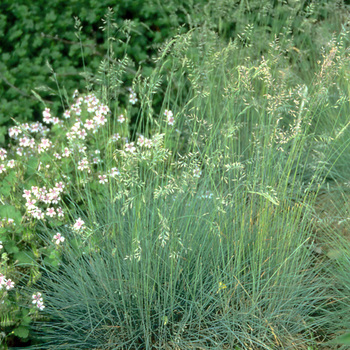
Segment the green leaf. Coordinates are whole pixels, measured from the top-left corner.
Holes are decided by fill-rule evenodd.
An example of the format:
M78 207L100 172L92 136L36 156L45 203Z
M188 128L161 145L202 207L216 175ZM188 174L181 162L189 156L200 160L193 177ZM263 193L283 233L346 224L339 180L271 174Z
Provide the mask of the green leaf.
M49 256L50 259L55 260L59 259L59 254L57 250L53 250L53 252L52 250Z
M7 128L5 127L0 127L0 144L4 144L5 142L5 136L7 133Z
M18 337L21 338L27 338L29 334L29 331L27 327L25 326L19 326L18 328L14 329L13 333Z
M35 262L35 258L33 253L30 251L20 251L14 254L14 259L15 261L18 260L18 263L21 264L32 264Z
M339 337L335 340L336 343L346 345L350 345L350 333L346 333L348 334L345 334Z
M326 255L331 259L338 259L342 257L343 256L342 252L338 249L332 249L328 251Z
M12 32L9 36L9 40L13 41L13 40L18 38L23 34L22 30L18 29L14 31L12 31Z
M5 239L7 236L7 228L5 227L0 227L0 240L5 241Z
M55 259L53 259L50 257L45 257L44 260L44 264L47 266L49 266L55 269L57 269L58 265L59 265L59 261Z
M31 175L35 174L38 168L39 162L40 161L36 158L34 157L30 157L27 163L27 175Z
M32 322L32 318L29 316L24 316L21 320L21 325L23 326L27 326Z
M4 206L0 206L0 217L2 218L6 217L7 218L12 218L18 226L20 224L22 219L22 215L20 211L15 208L14 206L10 205L2 205Z
M8 173L8 175L4 178L3 182L7 182L10 185L14 185L17 181L17 175L16 171L12 170Z
M6 244L6 250L9 254L13 253L15 254L19 252L19 249L14 242L10 242L7 246Z
M3 53L2 55L2 59L4 62L8 61L11 57L12 56L8 53Z
M2 186L0 188L0 194L4 196L4 197L8 197L10 194L11 190L11 186L7 183L3 182Z

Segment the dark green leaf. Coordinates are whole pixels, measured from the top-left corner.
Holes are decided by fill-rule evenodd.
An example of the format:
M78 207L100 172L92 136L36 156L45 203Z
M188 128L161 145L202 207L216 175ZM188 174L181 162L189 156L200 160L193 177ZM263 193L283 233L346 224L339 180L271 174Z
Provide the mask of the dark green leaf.
M336 343L346 345L350 345L350 333L346 333L348 334L345 334L339 337L335 340Z
M22 338L24 339L28 337L29 333L29 331L28 327L24 326L20 326L16 328L15 328L13 332L14 332L14 333L17 337Z

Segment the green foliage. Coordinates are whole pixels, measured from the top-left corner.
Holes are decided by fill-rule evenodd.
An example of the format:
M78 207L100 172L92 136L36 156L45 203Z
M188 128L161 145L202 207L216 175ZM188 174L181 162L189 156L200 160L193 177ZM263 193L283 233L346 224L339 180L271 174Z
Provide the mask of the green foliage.
M329 35L341 23L331 20L338 9L325 2L239 1L214 1L193 3L146 1L127 1L107 10L108 2L72 2L62 11L58 1L43 15L41 1L31 5L2 2L0 8L5 39L0 52L3 96L0 118L7 124L10 109L20 136L14 136L16 129L9 130L7 156L1 155L0 190L0 233L1 249L0 272L16 283L14 288L0 289L0 326L8 344L19 338L26 340L40 339L37 348L117 348L150 346L179 349L226 347L234 348L275 347L313 345L315 339L328 338L350 326L350 319L344 308L349 299L348 275L350 264L346 254L317 259L313 253L313 199L331 180L344 182L347 175L349 136L347 115L348 75L347 41L345 27L339 35ZM52 117L47 126L32 123L49 105ZM316 26L326 36L310 49L312 30ZM57 202L39 197L55 189L61 194ZM111 110L97 128L98 113L93 107ZM45 308L32 303L33 295L42 292ZM348 247L345 242L329 236L326 244ZM86 86L87 93L71 98L72 91ZM32 209L24 190L31 190L30 198L37 200ZM42 104L29 99L29 92L36 86L33 96ZM75 228L79 218L85 221L82 229ZM317 47L327 44L320 54ZM59 216L59 205L65 214Z
M346 333L348 334L345 334L337 338L336 342L339 344L348 345L350 345L350 333Z
M347 11L343 4L325 1L297 1L289 2L268 0L264 1L198 1L194 2L174 1L164 3L157 0L137 1L124 1L117 4L109 0L99 1L91 0L79 1L71 0L63 5L61 0L51 1L49 6L41 0L29 5L24 1L16 2L5 0L0 3L1 24L0 29L2 40L0 51L0 125L9 126L11 117L21 121L40 120L42 107L37 102L32 92L33 88L41 95L43 102L57 114L61 113L62 103L56 98L58 85L70 94L76 89L80 90L87 85L100 65L101 57L107 66L113 58L120 59L126 54L130 57L130 65L124 78L130 82L142 63L143 76L149 76L154 66L152 60L156 55L156 50L167 40L176 34L181 24L181 32L198 27L203 27L218 34L227 41L234 40L242 44L244 48L237 57L249 57L253 61L266 53L268 49L267 43L283 32L281 40L285 47L284 54L294 67L293 78L305 81L313 79L312 72L319 57L320 47L326 44L331 38L332 33L341 29L343 13ZM0 129L0 142L4 141L5 128ZM56 73L54 79L48 79L52 70ZM108 7L115 12L106 15ZM105 31L99 30L102 25Z
M97 71L102 58L108 63L113 51L114 57L121 58L126 52L132 60L139 63L147 60L156 51L151 45L157 45L176 32L176 28L182 23L181 16L168 18L176 11L177 6L173 3L159 7L157 2L133 1L124 1L117 4L111 0L97 1L70 1L63 6L60 0L50 2L49 7L45 1L37 1L28 5L26 1L14 2L5 0L0 3L2 45L0 50L0 92L1 96L0 125L9 125L11 116L20 122L40 119L42 107L31 92L34 88L40 93L44 102L57 112L60 105L59 100L51 95L57 95L57 82L48 80L51 68L55 71L56 78L60 86L71 93L76 89L82 89L86 84L86 77ZM109 17L105 17L108 7L115 11ZM135 68L129 67L128 76L129 80ZM113 42L106 41L106 36L113 37ZM78 27L74 18L80 18ZM105 27L105 32L100 30L101 25ZM48 68L47 61L51 64Z
M27 289L31 294L42 290L45 305L44 318L34 317L31 329L42 341L36 348L128 348L154 345L189 349L197 347L282 347L290 343L311 345L324 334L328 337L350 324L350 320L342 308L347 301L343 285L332 285L350 265L346 259L334 263L315 259L312 248L313 233L311 224L313 199L329 170L311 151L324 144L317 136L320 131L310 118L310 109L318 100L318 81L307 89L285 84L272 54L251 67L233 67L228 55L238 49L235 45L220 47L211 31L194 30L176 38L160 52L155 71L146 79L136 75L133 86L138 93L139 129L147 118L145 133L155 141L151 149L143 148L142 138L135 140L135 150L128 152L126 142L111 143L110 136L117 132L129 137L122 125L113 123L120 111L95 135L91 133L83 139L67 137L59 128L75 134L77 116L73 114L60 128L54 126L48 134L54 145L45 153L35 155L43 162L35 175L38 183L49 187L60 179L67 184L64 201L67 212L67 226L55 224L54 220L36 223L36 237L40 239L38 263L42 277ZM155 111L153 97L165 72L168 78L163 106L174 109L175 127ZM104 163L81 170L80 160L98 148ZM190 77L184 104L177 102L175 85L183 75ZM68 143L71 149L70 157L55 158L54 153ZM109 176L106 185L98 180L114 166L119 168L118 176ZM329 140L323 158L326 162L331 158L336 140ZM66 240L53 247L52 237L59 231ZM201 66L191 73L192 60L197 59L203 51ZM92 116L83 107L80 118L84 125ZM83 219L85 228L76 231L73 225L77 218ZM239 98L254 102L254 110L239 102ZM135 110L127 106L123 113L128 120ZM178 133L185 135L181 149L176 141ZM253 101L258 88L266 93ZM58 174L58 169L71 169L63 174L70 180ZM324 101L317 106L322 112L326 105ZM338 133L338 124L328 134ZM281 118L281 107L289 112ZM221 86L223 93L217 93L216 86ZM84 145L88 148L83 152L78 149ZM344 265L342 269L335 267L340 262ZM336 123L344 123L340 115ZM275 75L274 85L270 73Z

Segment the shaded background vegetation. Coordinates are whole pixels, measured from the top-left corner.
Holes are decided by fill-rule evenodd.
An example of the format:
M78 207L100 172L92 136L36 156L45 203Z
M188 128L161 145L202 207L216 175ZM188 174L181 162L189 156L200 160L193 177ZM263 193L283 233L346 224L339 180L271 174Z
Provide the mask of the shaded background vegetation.
M0 142L4 142L4 135L13 117L19 122L37 120L41 117L42 106L38 103L31 90L35 89L42 97L47 105L57 113L60 100L51 95L57 95L57 84L50 79L51 72L46 63L48 61L56 74L58 84L66 89L70 95L76 89L83 89L87 85L85 72L89 76L98 69L101 61L108 53L107 33L100 30L108 6L114 10L114 15L111 19L117 26L112 28L115 39L113 49L116 58L121 58L126 51L132 62L125 80L132 79L141 64L143 68L142 74L148 77L153 66L152 59L160 45L180 31L185 31L195 27L205 27L218 33L221 41L239 40L245 49L241 53L252 59L261 57L268 48L267 43L282 31L286 33L285 40L292 40L287 54L291 64L295 66L296 79L312 79L312 68L317 59L320 47L329 41L333 32L339 32L342 25L346 25L347 9L344 1L279 1L275 0L257 1L198 0L192 1L127 0L118 2L109 0L71 0L67 1L57 0L48 2L40 0L34 2L3 0L0 4ZM259 37L260 47L249 50L249 44L253 37ZM76 16L81 20L80 40L77 36Z

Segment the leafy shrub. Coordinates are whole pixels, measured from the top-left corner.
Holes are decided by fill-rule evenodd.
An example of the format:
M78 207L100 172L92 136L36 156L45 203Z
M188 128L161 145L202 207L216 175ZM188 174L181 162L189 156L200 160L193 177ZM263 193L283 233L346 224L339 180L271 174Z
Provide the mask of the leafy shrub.
M57 91L56 83L48 81L49 71L46 64L47 60L54 70L58 81L70 94L76 89L86 88L85 75L89 76L98 69L102 58L111 59L109 47L112 43L107 41L105 35L114 37L113 49L114 57L121 58L127 53L134 62L146 61L153 52L152 46L160 43L173 34L181 23L176 17L169 21L169 15L176 12L176 5L172 3L161 6L161 12L154 1L125 1L117 5L111 0L99 1L70 1L62 6L62 1L53 1L48 8L46 1L37 1L29 5L22 1L15 3L5 0L0 3L2 45L0 70L1 74L1 90L0 125L8 125L11 117L15 117L18 122L40 120L41 111L31 90L40 91L45 102L53 111L59 107L58 99L52 97ZM130 68L128 78L133 77L138 67ZM101 31L100 26L109 26L105 34ZM115 13L107 11L109 6ZM80 28L78 38L75 32ZM120 41L127 39L127 44ZM77 16L79 21L74 21Z

